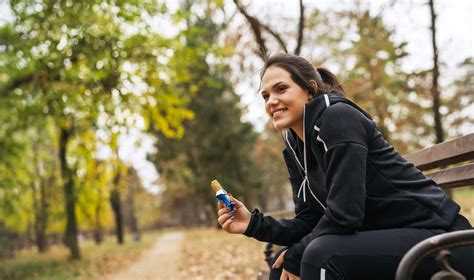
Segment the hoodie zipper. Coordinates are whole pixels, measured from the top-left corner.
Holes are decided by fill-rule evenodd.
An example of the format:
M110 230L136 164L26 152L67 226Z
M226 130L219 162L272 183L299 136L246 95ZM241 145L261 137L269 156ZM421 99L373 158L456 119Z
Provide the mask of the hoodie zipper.
M303 118L303 142L304 152L303 156L304 162L304 167L303 167L298 159L298 158L288 139L288 133L287 131L286 140L288 145L292 151L299 166L303 171L304 175L304 177L303 182L302 182L298 191L297 197L299 198L302 191L303 193L303 201L306 202L306 188L307 186L311 194L314 198L325 211L326 208L316 196L311 189L307 173L307 158L306 151L305 130L305 115L306 107L304 107Z

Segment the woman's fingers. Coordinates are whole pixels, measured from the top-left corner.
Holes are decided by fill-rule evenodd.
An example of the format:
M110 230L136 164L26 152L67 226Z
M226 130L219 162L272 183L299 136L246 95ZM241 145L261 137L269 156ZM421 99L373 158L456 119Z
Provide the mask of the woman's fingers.
M223 226L226 221L228 221L229 218L231 218L231 215L227 213L224 214L223 213L220 217L219 215L218 222L221 226Z
M240 201L235 198L230 194L229 193L229 197L231 201L232 202L236 204L236 208L239 208L245 205Z
M289 273L289 279L292 280L300 280L300 277L297 276Z
M233 221L234 221L233 217L228 218L222 225L222 227L225 231L229 231L229 228ZM230 216L229 214L228 216Z
M229 209L227 208L222 208L218 210L218 217L219 217L224 214L229 212Z
M220 202L222 201L218 201L217 204L218 209L226 208L225 207L224 203Z
M277 259L273 265L272 268L278 268L283 264L284 256L286 252L286 250L282 252Z

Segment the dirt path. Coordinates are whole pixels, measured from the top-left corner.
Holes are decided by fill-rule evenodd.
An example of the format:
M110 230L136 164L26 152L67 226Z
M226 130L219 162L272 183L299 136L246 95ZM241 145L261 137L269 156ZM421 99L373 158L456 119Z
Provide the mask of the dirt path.
M144 280L167 279L177 279L178 271L178 267L180 260L183 242L184 234L183 232L170 232L164 234L154 245L149 251L144 253L140 259L130 267L121 271L105 279L109 280Z

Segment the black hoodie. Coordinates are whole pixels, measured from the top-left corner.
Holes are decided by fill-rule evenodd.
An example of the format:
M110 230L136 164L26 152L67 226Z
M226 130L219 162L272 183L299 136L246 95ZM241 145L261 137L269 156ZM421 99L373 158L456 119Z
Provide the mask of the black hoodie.
M256 209L252 213L249 226L244 234L259 240L289 247L285 255L283 267L288 271L296 275L300 275L300 263L304 250L311 241L319 236L331 234L352 234L362 231L395 228L449 229L460 208L433 180L427 178L411 163L405 159L387 143L368 114L349 99L333 95L322 95L305 104L304 123L304 144L291 129L285 136L287 145L283 152L291 182L296 215L294 219L276 220L269 216L265 216Z

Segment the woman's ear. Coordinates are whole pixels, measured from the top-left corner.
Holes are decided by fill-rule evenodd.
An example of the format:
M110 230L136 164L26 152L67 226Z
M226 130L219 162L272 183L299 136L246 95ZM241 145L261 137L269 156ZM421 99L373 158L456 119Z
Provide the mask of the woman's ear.
M316 93L318 90L318 86L316 81L315 80L311 80L309 81L312 87L313 87Z
M309 93L311 94L310 95L309 100L313 100L311 99L315 98L315 94L317 93L318 89L318 88L317 84L315 80L311 80L309 81L314 90L314 94Z

